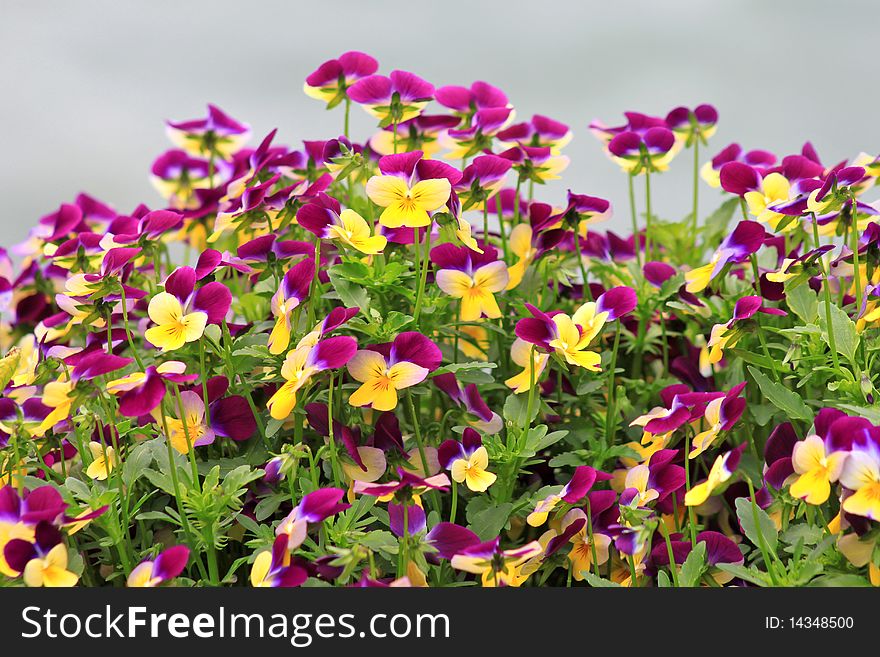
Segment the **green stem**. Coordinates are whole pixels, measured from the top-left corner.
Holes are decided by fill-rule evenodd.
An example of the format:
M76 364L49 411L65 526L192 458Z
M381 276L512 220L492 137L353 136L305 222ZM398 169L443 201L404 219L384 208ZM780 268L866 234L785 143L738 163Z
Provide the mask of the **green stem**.
M575 256L577 260L582 278L583 297L589 301L593 300L591 291L589 285L587 274L582 253L581 252L580 243L579 226L576 225L574 229Z
M779 583L776 576L774 564L771 560L769 550L761 528L758 512L758 508L755 497L755 493L753 485L750 479L746 478L749 489L753 523L758 537L759 547L773 585L777 587Z
M851 237L851 248L853 255L854 281L856 300L856 316L861 313L863 293L862 295L861 276L859 258L859 233L857 221L857 203L854 193L852 196L852 215L851 220L852 224Z
M673 581L674 587L678 588L679 586L678 574L671 541L668 530L661 519L660 526L661 532L665 540L669 562L669 568Z
M831 302L829 276L825 260L825 255L820 255L819 260L823 278L823 288L825 303L826 324L832 358L835 369L839 371L840 366L836 346L836 341L832 322L831 309ZM815 213L811 213L813 235L816 249L820 248L820 239L817 220Z
M136 361L141 372L144 372L145 368L137 349L134 343L128 320L128 316L125 286L120 281L121 293L121 299L120 301L122 309L124 328L132 354Z
M427 476L429 469L420 429L420 424L413 400L411 391L408 388L406 395L411 418L413 425L413 431L417 443L419 454L423 469L423 473Z
M331 468L335 486L339 488L340 482L337 452L334 435L333 418L333 400L334 378L334 374L331 370L328 392L328 400L327 404L328 418L329 445L330 451Z
M170 434L167 423L167 413L165 405L165 400L163 399L160 404L161 416L161 421L164 433L172 485L177 505L178 513L184 533L188 544L193 546L196 544L192 534L185 508L182 498L174 451L170 439ZM201 555L197 553L195 562L203 579L207 579L208 575L202 562Z
M451 483L452 492L451 499L451 507L449 519L449 522L454 523L456 519L456 517L458 498L457 484L454 480Z
M608 396L605 433L608 446L614 444L611 438L612 432L616 423L615 420L616 413L615 408L615 374L621 329L619 320L616 324L615 338L613 345L608 377Z
M430 253L432 225L430 223L425 229L425 238L424 257L422 258L420 252L421 246L417 239L414 244L417 259L416 261L419 278L416 301L414 312L414 321L418 323L425 291L428 270L430 262ZM416 238L418 235L418 229L416 229Z
M645 186L646 208L646 257L649 261L654 259L653 249L654 247L651 235L652 218L651 197L650 170L647 166L645 169Z
M690 459L690 435L689 430L686 430L685 437L685 462L686 494L691 490L690 467L689 461ZM691 539L692 548L696 548L696 516L695 511L692 506L687 506L689 531ZM675 512L677 513L677 508Z
M694 251L696 251L698 230L698 200L699 178L699 151L700 135L694 135L694 143L693 148L694 152L693 165L693 199L692 222L692 246Z
M632 227L634 242L634 247L639 274L641 276L642 269L641 248L635 199L634 184L634 174L628 174L628 187Z

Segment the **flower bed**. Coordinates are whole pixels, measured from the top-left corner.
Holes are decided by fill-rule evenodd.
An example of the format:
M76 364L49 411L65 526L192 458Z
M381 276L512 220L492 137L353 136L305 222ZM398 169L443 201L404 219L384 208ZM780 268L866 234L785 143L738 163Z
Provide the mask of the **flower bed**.
M291 149L277 144L274 130L251 148L249 127L211 105L205 118L166 124L174 148L156 158L151 176L167 207L120 213L85 193L40 219L27 240L0 260L3 356L0 370L0 585L7 586L300 586L725 586L880 585L880 407L874 405L880 283L877 210L866 200L880 174L878 159L862 154L851 163L824 164L810 144L786 158L732 144L707 159L718 116L713 106L674 109L664 118L630 112L621 126L589 125L600 145L630 182L631 235L618 235L597 225L613 213L609 199L570 191L561 207L542 200L542 185L565 171L569 127L542 115L518 122L504 92L484 82L438 88L408 71L380 75L374 58L352 51L323 64L306 79L304 91L340 115L344 135ZM651 203L651 188L674 160L693 169L692 213L667 222ZM349 112L358 105L378 120L378 130L362 143L349 134Z

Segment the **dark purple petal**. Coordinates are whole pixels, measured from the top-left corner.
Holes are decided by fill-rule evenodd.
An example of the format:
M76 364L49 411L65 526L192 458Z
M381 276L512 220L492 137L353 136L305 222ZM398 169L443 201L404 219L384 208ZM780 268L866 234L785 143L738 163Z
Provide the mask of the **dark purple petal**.
M435 343L419 332L412 331L400 333L393 341L390 353L390 365L403 361L408 361L432 371L438 368L442 360L442 353Z
M353 357L356 352L358 347L357 342L354 338L347 336L337 336L320 341L314 348L309 357L316 365L322 369L336 369L343 366Z
M449 522L441 522L432 528L425 537L425 541L437 550L441 558L449 559L467 549L480 544L480 538L472 531L459 525Z
M182 304L186 303L193 291L196 279L196 273L193 267L179 267L169 275L164 284L165 291L178 298Z
M720 563L730 563L735 564L744 562L743 555L736 543L723 534L715 531L703 531L697 535L696 539L698 543L705 542L707 551L707 562L710 566L714 566Z
M246 399L242 396L234 395L217 400L210 405L210 415L211 427L217 435L227 437L235 441L243 441L249 439L254 433L256 429L256 421L252 411Z
M608 312L608 320L614 320L627 314L636 308L637 302L637 297L635 292L632 288L625 286L619 286L609 290L600 296L597 301L597 308L598 312Z
M296 298L301 301L307 297L314 277L315 268L314 263L308 260L302 260L287 271L283 279L283 291L286 299Z
M747 192L755 190L759 188L761 184L761 178L755 168L746 164L739 162L730 162L723 165L720 170L720 179L721 187L726 191L730 193L742 196Z
M426 516L423 508L415 504L410 504L405 507L401 504L393 503L389 503L388 508L390 529L395 535L400 537L404 536L404 510L406 507L406 523L408 536L412 536L418 534L426 529Z
M656 287L660 287L667 280L675 275L675 269L670 265L666 263L657 261L653 261L645 264L643 270L646 280Z
M312 523L320 522L329 517L347 509L350 505L346 503L339 503L345 495L345 491L337 488L323 488L312 492L303 497L297 508L299 512L298 516Z
M167 581L176 577L181 573L186 566L189 558L190 552L189 548L183 545L175 545L161 552L154 562L153 569L153 577L159 577L162 581Z
M211 282L198 289L193 302L193 309L204 312L208 315L207 323L211 324L221 324L230 308L232 300L232 296L230 291L223 283L217 282Z

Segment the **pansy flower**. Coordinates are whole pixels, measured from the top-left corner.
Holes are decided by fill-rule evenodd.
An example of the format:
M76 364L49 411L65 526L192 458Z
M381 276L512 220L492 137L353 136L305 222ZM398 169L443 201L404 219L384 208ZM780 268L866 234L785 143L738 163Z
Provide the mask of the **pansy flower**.
M840 474L840 483L852 493L845 496L842 503L842 510L850 514L880 521L880 444L875 431L865 432L856 439Z
M763 297L751 295L740 298L735 304L733 315L726 323L714 325L707 343L706 348L701 354L700 361L701 369L707 369L711 370L711 366L719 363L722 359L724 350L734 346L741 335L736 328L738 324L754 317L757 313L761 313L780 316L787 316L786 312L780 309L765 306Z
M468 415L467 422L484 433L492 435L499 432L503 426L502 418L490 409L479 392L477 384L471 383L462 388L454 373L450 372L434 376L432 380L435 385L449 396L451 400L464 409Z
M324 101L329 109L333 108L345 99L346 91L352 84L365 77L375 74L378 68L378 62L372 57L362 52L356 51L348 51L336 58L324 62L306 78L303 87L304 92L309 96L318 100Z
M552 155L559 155L561 149L571 141L573 134L568 125L543 115L536 115L528 122L519 123L510 126L496 135L499 141L506 144L543 148L550 148Z
M595 530L591 532L587 526L588 520L586 513L579 508L569 510L560 521L560 529L558 535L551 538L546 550L547 554L552 554L559 546L569 541L572 545L567 555L570 565L573 579L580 582L585 579L584 573L589 573L593 564L593 554L596 558L595 562L598 567L604 564L609 560L609 550L612 541L611 537L604 533Z
M728 264L744 262L763 245L766 235L765 229L758 223L752 221L742 220L736 227L723 241L708 264L689 271L685 273L686 289L688 293L696 293L705 289L724 269Z
M198 374L185 374L186 366L184 362L171 360L157 365L149 365L144 372L134 372L118 379L108 381L106 386L107 392L119 396L118 409L120 414L129 417L136 417L147 415L160 404L165 395L167 390L165 382L178 383L189 383L198 379Z
M500 190L504 184L505 178L512 165L509 160L493 155L488 154L476 157L472 163L465 167L460 180L455 186L455 191L461 202L461 209L466 210L479 207Z
M27 587L74 587L79 577L68 569L68 550L62 539L60 531L53 525L46 521L41 521L36 526L34 532L34 543L17 537L9 541L4 546L4 557L9 569L17 575L21 575Z
M560 178L560 174L569 166L570 160L567 156L554 155L551 148L546 147L515 146L497 154L503 158L509 160L518 174L520 181L528 180L540 184Z
M444 492L448 491L450 481L446 474L441 473L426 477L419 476L403 468L398 468L398 479L383 483L355 482L354 493L376 497L383 501L395 499L399 501L410 501L418 498L426 492L434 490Z
M718 397L710 401L706 406L704 416L707 428L694 436L688 459L693 459L710 447L721 431L729 431L739 420L746 407L746 400L738 395L744 390L746 384L743 382L732 388L722 397Z
M161 551L155 559L148 559L143 561L131 571L126 581L126 586L141 588L154 588L177 577L185 568L190 556L190 551L188 547L181 545L176 545Z
M664 449L653 454L648 462L637 465L627 471L624 483L624 489L621 495L620 504L626 506L643 507L652 502L659 503L684 486L685 482L685 473L684 468L670 462L678 455L678 450Z
M435 89L433 85L412 73L396 70L388 76L370 75L359 79L347 89L348 97L363 106L366 111L380 120L381 127L406 121L418 116L433 97Z
M615 136L607 145L607 150L612 160L620 166L625 172L635 175L644 171L665 171L675 154L674 148L676 141L674 133L666 127L653 127L642 133L634 131L625 131Z
M168 120L166 131L170 140L177 146L195 157L218 157L227 160L235 153L240 150L250 137L250 127L233 119L217 107L209 104L206 118L175 122Z
M520 582L517 570L523 563L542 552L543 548L537 540L517 548L502 550L499 544L501 540L497 538L490 541L467 547L452 558L451 563L453 568L481 576L482 585L486 587L507 586L518 586Z
M200 201L196 193L196 189L208 189L210 184L211 169L209 161L199 157L193 157L185 151L177 149L168 151L155 160L151 168L151 182L158 192L168 203L171 208L182 210L186 209L191 210L199 207Z
M468 127L448 130L444 139L445 143L450 150L444 157L451 160L464 160L491 148L493 139L510 121L514 115L514 109L507 107L496 107L476 110Z
M152 344L164 352L175 350L202 337L206 324L221 324L231 305L231 293L225 285L219 282L210 282L195 289L196 273L192 267L179 267L165 281L164 290L153 296L149 303L148 312L150 319L157 325L146 330L144 337Z
M305 338L296 348L288 352L281 369L281 376L286 380L266 403L272 417L277 420L285 420L293 410L296 404L298 391L316 374L322 371L341 367L354 358L358 343L353 338L346 336L339 336L325 339L311 345Z
M506 289L509 278L506 264L498 258L497 249L486 244L481 255L468 249L446 243L432 249L429 257L438 270L435 280L440 289L454 298L461 299L459 315L461 321L475 321L484 316L491 318L501 318L501 313L494 295Z
M738 447L717 457L710 470L706 480L693 486L685 495L684 504L688 506L698 506L704 503L716 490L720 486L729 480L737 470L742 453L745 447L745 442Z
M504 108L508 106L508 98L502 90L488 83L481 81L476 81L469 87L450 85L437 88L435 94L436 102L452 110L457 114L468 119L478 110L490 108Z
M86 470L86 475L91 478L99 481L103 481L107 480L111 472L119 463L119 458L113 446L109 445L105 445L96 441L91 441L86 445L91 455L91 462Z
M374 152L384 156L394 154L396 150L400 152L422 151L427 158L431 158L442 150L442 138L449 129L457 127L460 123L460 119L455 116L443 115L422 115L396 125L392 124L374 134L369 141L369 147Z
M696 534L696 544L704 543L706 547L706 563L709 567L707 573L717 585L725 585L734 578L734 574L718 567L722 564L740 565L744 562L744 557L737 544L722 533L714 531L704 531ZM675 566L682 566L694 547L690 540L684 540L678 535L673 537L670 543ZM651 563L653 568L670 565L669 548L661 541L651 551Z
M338 201L322 193L302 207L297 214L297 222L302 226L320 238L338 242L367 255L374 255L382 252L387 244L387 238L382 235L372 235L371 227L361 215L350 209L341 210Z
M801 499L812 505L820 505L827 501L831 492L831 485L839 479L847 461L854 438L872 430L870 423L862 418L853 418L834 412L830 409L824 409L817 415L814 425L815 432L807 436L804 440L795 442L790 451L791 465L794 474L789 491L792 496Z
M553 226L554 222L551 218L554 214L553 209L549 204L538 202L531 202L527 208L529 222L515 225L509 234L509 247L512 254L517 257L517 262L508 268L509 275L508 290L516 288L521 282L527 270L541 255L557 246L565 237L565 231Z
M607 480L610 476L589 466L577 466L570 480L558 493L549 495L537 503L534 510L528 515L527 521L530 526L539 527L546 522L549 514L561 501L567 504L575 504L582 500L589 493L596 481Z
M763 150L744 151L740 144L732 143L720 151L700 168L700 174L703 180L712 187L717 188L721 187L720 171L723 166L730 162L740 162L752 168L756 168L760 171L765 171L776 164L777 158L773 153Z
M533 349L532 344L518 337L512 342L510 354L512 362L524 370L507 379L504 384L512 389L515 394L520 394L528 391L535 385L537 385L550 357L547 353Z
M355 481L374 482L385 474L388 465L385 450L390 446L383 440L388 422L396 422L396 417L391 413L381 415L377 422L374 433L366 443L362 444L360 427L349 427L334 419L333 424L333 435L335 440L341 443L346 451L340 455L340 464L343 472L353 485ZM328 439L330 435L329 412L326 404L314 402L305 406L309 426L322 436ZM400 444L395 440L392 447L403 453L402 437ZM395 433L400 430L396 427Z
M712 105L702 104L692 109L681 106L670 111L666 117L666 124L674 132L676 139L681 141L689 148L697 139L705 145L717 129L718 112Z
M308 295L313 280L315 267L313 263L304 259L295 265L286 272L277 290L271 300L271 310L276 319L275 324L269 336L268 342L269 352L274 355L280 354L286 351L290 341L292 311L299 306Z
M362 385L349 397L349 404L356 407L368 406L378 411L389 411L397 407L399 391L418 384L426 378L428 374L439 366L442 356L436 344L419 332L405 332L398 335L391 344L376 345L357 351L348 363L347 368L350 375Z
M526 304L533 317L519 320L515 330L518 337L525 341L536 345L547 352L556 354L569 364L578 366L598 372L601 359L600 354L586 349L603 328L606 322L615 320L632 311L636 305L636 295L634 290L625 286L619 286L611 289L599 296L595 302L583 303L571 317L561 312L552 315L542 312L530 304Z
M286 538L285 546L287 550L294 550L302 544L306 537L309 525L318 523L349 508L348 504L341 501L345 494L344 490L336 488L322 488L305 495L296 507L280 522L275 531L276 536Z
M459 483L465 483L472 492L484 492L497 480L497 475L488 471L489 459L488 453L482 442L482 436L475 430L469 427L464 430L461 442L454 440L448 440L441 444L438 450L440 465L451 472L452 479Z
M407 227L416 228L430 225L432 214L445 206L450 197L452 186L461 180L461 173L453 167L435 160L424 160L421 150L407 153L382 157L379 161L380 175L373 176L367 183L366 192L371 201L384 209L379 219L382 225L389 228Z
M298 565L292 564L286 535L278 535L273 544L271 550L266 550L257 554L251 569L250 582L253 587L297 587L304 583L308 577L308 571Z

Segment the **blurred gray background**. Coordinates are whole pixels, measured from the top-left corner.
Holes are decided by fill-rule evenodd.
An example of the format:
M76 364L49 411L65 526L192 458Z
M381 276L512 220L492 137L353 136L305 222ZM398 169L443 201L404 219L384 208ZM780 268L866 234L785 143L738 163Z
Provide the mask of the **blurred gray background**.
M573 161L562 182L541 190L546 201L562 201L566 188L611 199L618 212L611 226L628 224L625 177L607 160L586 126L594 117L614 126L627 108L662 115L678 104L714 103L722 116L708 156L732 141L787 154L811 138L826 163L880 149L880 134L873 123L880 94L874 76L880 3L869 0L614 1L542 0L467 1L309 0L302 1L154 0L147 2L80 0L65 2L0 0L0 246L19 242L36 219L84 190L126 212L142 201L154 206L161 204L148 179L151 161L167 147L162 120L202 117L206 101L253 125L255 140L277 126L280 144L331 137L341 133L342 111L329 112L300 91L304 77L323 61L352 48L369 52L379 59L382 73L398 67L418 73L436 85L465 84L480 78L505 89L522 120L541 112L572 125L574 140L565 152ZM655 212L669 219L689 212L691 161L684 155L655 187ZM353 107L353 133L359 140L372 133L373 119ZM717 192L702 187L702 210L717 205Z

